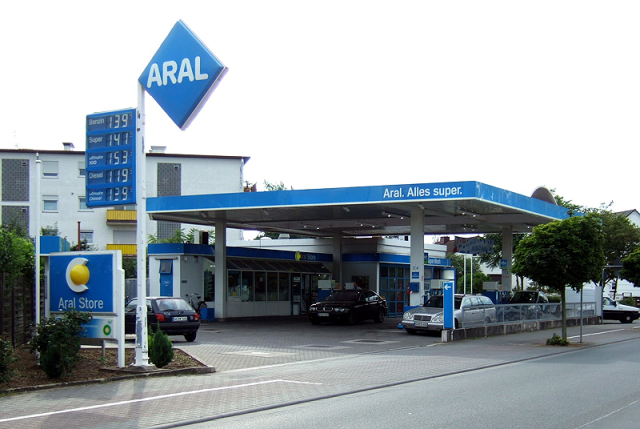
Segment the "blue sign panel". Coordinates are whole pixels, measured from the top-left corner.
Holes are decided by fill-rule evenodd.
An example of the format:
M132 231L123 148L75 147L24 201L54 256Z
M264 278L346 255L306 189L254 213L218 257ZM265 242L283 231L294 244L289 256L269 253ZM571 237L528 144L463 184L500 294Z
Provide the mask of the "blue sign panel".
M139 78L139 82L156 101L179 128L186 129L219 81L225 73L227 69L209 50L182 21L178 21L174 26Z
M87 252L79 253L76 252L50 256L50 289L49 308L50 312L62 312L73 308L79 311L97 313L116 313L114 290L114 281L115 259L114 254L91 254Z
M455 287L453 281L449 281L443 283L443 317L444 315L443 328L446 329L453 329L455 325L454 324L454 301Z
M86 186L86 207L112 206L136 203L136 144L136 109L123 110L87 115L86 130L85 176Z

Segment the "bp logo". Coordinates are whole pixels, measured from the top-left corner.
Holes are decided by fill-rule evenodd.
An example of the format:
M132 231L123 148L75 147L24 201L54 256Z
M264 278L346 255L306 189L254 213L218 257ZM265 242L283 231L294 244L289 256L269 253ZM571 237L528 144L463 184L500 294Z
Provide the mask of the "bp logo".
M90 277L90 271L86 265L88 261L87 259L78 257L71 260L67 266L66 273L66 278L67 284L72 291L78 293L84 292L88 290L87 284Z

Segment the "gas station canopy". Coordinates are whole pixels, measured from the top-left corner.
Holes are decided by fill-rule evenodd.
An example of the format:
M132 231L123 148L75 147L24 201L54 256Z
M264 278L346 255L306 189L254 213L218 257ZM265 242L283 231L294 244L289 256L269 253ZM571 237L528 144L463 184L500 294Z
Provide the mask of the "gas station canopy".
M322 189L232 193L147 198L147 212L153 221L166 221L213 226L218 222L225 222L227 228L303 235L313 237L341 236L345 237L411 235L411 216L424 216L424 233L438 235L500 233L506 228L511 228L514 233L530 232L533 226L569 217L566 207L556 206L548 190L540 188L530 197L474 181L431 183Z

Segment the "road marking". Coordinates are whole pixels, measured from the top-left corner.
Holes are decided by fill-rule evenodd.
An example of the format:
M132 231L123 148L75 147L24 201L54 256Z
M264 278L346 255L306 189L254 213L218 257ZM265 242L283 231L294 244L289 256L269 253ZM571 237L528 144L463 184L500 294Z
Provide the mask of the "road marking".
M615 332L625 331L625 329L618 329L616 330L599 332L588 334L581 335L584 337L604 334ZM577 336L567 337L570 338L578 338L581 336L579 335L575 335Z
M279 383L304 384L309 385L321 385L322 383L305 382L301 381L276 379L265 381L249 383L231 386L202 389L193 391L176 393L156 396L152 397L137 399L122 401L112 403L89 406L49 412L2 419L0 419L0 423L36 418L75 412L85 411L131 404L158 400L203 393L250 387L268 384Z
M586 423L576 428L577 429L578 429L591 425L591 424L606 418L633 405L637 403L639 401L634 401L630 403L607 414L596 419Z

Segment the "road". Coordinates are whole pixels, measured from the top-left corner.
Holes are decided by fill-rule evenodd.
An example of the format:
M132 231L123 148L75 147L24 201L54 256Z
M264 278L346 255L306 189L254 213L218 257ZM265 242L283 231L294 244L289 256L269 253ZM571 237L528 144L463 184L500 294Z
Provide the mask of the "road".
M205 375L131 379L108 383L65 387L0 397L0 428L102 428L178 427L191 424L197 427L232 427L260 423L260 427L365 427L371 428L419 422L421 427L577 427L622 408L604 419L609 423L625 415L637 416L636 359L640 342L640 324L622 325L618 323L584 327L585 345L577 345L579 328L569 328L574 347L550 347L543 344L555 331L541 331L441 344L438 337L408 334L396 328L397 320L382 324L364 323L354 326L324 326L270 320L204 325L194 344L177 340L175 346L183 348L217 369L217 373ZM465 409L464 415L453 411Z
M636 428L640 419L640 386L637 375L637 358L640 354L640 339L603 346L576 350L569 353L450 375L385 387L367 389L357 393L335 396L325 399L210 421L188 427L238 429L259 427L263 429L332 428L366 429L388 427L495 429L584 428L595 429Z

